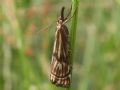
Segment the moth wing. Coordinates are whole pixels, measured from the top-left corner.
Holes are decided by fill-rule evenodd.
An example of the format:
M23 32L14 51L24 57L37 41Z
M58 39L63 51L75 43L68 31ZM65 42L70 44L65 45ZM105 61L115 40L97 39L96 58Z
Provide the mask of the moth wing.
M69 46L68 41L68 31L66 31L67 29L67 27L64 28L63 26L61 29L56 31L56 37L54 45L52 60L51 67L51 73L50 78L52 82L53 84L54 82L57 86L61 86L66 87L70 85L70 76L71 68L68 62L69 62L68 59L68 44Z

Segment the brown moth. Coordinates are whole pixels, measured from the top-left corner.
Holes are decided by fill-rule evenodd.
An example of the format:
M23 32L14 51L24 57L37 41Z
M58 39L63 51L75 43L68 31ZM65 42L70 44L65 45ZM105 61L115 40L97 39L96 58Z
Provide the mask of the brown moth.
M55 35L55 39L53 51L51 66L50 79L51 82L57 86L64 87L69 87L71 82L71 72L72 68L70 62L70 57L69 59L70 55L69 44L68 39L69 33L68 29L65 24L65 21L66 23L68 19L67 19L70 13L70 11L65 19L64 14L64 9L66 8L62 7L61 12L61 14L57 22L57 29Z

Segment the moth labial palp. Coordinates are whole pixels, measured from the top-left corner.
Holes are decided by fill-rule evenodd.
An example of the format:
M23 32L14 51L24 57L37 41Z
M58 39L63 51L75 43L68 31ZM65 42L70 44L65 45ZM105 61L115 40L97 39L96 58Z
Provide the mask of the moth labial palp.
M62 7L61 12L61 14L57 22L57 29L55 33L55 40L53 50L53 52L51 64L50 80L50 81L57 86L63 87L67 87L66 88L70 86L71 80L71 74L72 68L70 62L70 52L69 43L68 39L69 33L67 26L66 27L65 22L67 22L68 18L70 13L69 12L66 18L64 16L64 9L66 8Z

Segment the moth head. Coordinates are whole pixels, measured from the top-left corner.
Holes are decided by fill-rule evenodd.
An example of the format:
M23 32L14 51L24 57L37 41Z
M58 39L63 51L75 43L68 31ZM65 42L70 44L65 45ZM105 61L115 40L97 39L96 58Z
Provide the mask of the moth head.
M60 17L57 22L57 24L61 24L65 21L64 20L60 18L62 17Z
M67 20L71 12L71 8L70 10L66 17L64 17L64 13L65 7L62 7L61 10L60 17L59 17L57 22L57 26L60 28L62 24L64 24Z
M64 16L64 7L62 7L61 12L61 14L59 18L58 17L57 26L59 29L64 22L65 21Z
M60 29L63 23L64 22L60 19L58 19L57 24L57 28Z
M57 23L59 24L62 24L65 20L64 15L64 11L65 7L62 7L61 12L60 18L59 16Z

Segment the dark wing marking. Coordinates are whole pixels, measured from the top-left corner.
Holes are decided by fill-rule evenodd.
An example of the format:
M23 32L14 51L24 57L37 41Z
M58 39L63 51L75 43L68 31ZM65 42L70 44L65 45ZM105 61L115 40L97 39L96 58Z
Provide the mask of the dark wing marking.
M70 84L70 80L71 66L69 64L68 58L69 54L68 52L69 48L68 45L69 47L68 40L68 33L69 35L67 27L64 25L60 28L62 29L57 30L56 33L54 46L52 59L51 66L51 71L50 78L51 82L57 85L57 86L68 87Z

